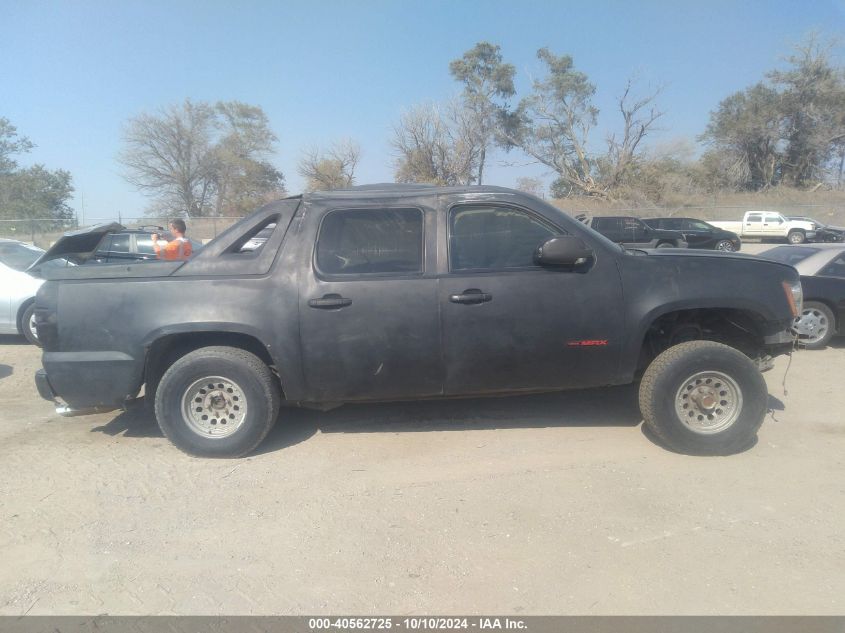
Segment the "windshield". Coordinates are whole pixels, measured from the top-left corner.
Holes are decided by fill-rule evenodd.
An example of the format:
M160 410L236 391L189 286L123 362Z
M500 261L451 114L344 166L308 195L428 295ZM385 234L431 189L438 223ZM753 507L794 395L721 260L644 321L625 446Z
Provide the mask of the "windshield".
M0 262L13 269L19 271L24 271L30 267L44 252L42 249L17 242L0 242Z
M770 259L790 265L794 266L820 250L816 248L793 246L780 246L762 253L761 256Z

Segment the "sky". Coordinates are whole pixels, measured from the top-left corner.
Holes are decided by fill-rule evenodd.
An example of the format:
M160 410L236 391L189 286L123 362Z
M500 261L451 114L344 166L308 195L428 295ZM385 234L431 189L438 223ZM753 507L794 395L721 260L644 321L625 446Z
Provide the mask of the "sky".
M543 74L535 51L544 46L556 54L569 54L597 87L595 102L600 112L594 143L618 127L613 105L629 76L637 75L642 89L662 85L658 106L666 112L652 143L694 142L706 125L709 114L724 97L762 79L766 71L782 65L789 48L815 29L827 37L845 34L845 0L658 1L440 0L274 1L166 0L76 1L0 0L0 112L37 146L18 162L70 170L76 191L72 206L87 221L141 216L152 202L123 178L118 160L123 129L130 118L188 98L200 101L237 100L263 107L279 140L273 162L285 174L288 191L298 194L303 184L296 168L304 150L343 138L355 139L364 152L357 171L358 184L392 181L391 129L406 109L419 103L444 101L461 93L448 71L448 63L483 39L500 45L505 59L517 67L517 94L527 94L532 78ZM520 176L535 176L550 182L551 175L519 154L495 152L486 183L513 187ZM841 62L841 46L834 51Z

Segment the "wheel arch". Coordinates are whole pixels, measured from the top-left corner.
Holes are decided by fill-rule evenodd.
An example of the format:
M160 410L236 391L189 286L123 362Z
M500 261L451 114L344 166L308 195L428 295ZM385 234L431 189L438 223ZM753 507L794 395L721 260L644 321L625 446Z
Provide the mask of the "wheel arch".
M637 359L633 373L644 368L653 358L672 345L689 340L711 340L724 343L741 351L751 357L762 348L764 333L764 324L768 321L766 311L760 306L743 302L716 303L712 305L687 302L676 302L657 307L648 313L641 321L632 341L632 357ZM684 338L679 331L684 328L692 332L696 326L700 329L698 338ZM673 341L675 334L682 337Z
M145 356L143 381L147 384L147 393L153 393L162 375L171 364L186 354L203 347L216 346L226 346L244 350L253 354L273 370L281 384L278 369L278 361L271 351L271 347L262 341L258 333L232 324L187 324L183 326L171 327L151 333L144 342Z

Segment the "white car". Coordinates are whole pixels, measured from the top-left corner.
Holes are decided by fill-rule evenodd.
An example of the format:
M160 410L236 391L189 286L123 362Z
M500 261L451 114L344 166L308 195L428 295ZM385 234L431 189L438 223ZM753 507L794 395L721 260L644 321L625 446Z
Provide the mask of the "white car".
M35 295L43 280L35 276L32 271L26 272L39 257L45 252L41 249L15 240L0 239L0 334L18 334L23 336L31 343L39 345L33 313ZM55 265L64 266L69 265L66 260L59 260ZM52 261L44 265L54 265Z

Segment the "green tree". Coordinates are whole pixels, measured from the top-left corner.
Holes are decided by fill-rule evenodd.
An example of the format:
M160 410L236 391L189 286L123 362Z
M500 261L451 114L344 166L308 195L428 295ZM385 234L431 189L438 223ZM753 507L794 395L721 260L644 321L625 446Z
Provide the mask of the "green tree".
M784 136L786 146L783 156L782 173L783 183L801 187L815 184L823 179L825 166L833 159L845 138L845 80L842 69L832 65L830 52L833 44L820 42L816 35L811 35L805 42L797 46L787 60L790 66L784 70L776 70L769 73L768 78L773 84L781 89L781 111L785 123Z
M731 95L722 101L710 117L710 121L702 137L709 147L708 156L704 161L713 181L740 188L760 189L774 185L780 180L782 160L782 140L785 125L781 102L781 95L774 89L761 82L751 87Z
M449 66L451 76L464 85L463 94L464 107L471 116L472 127L477 137L475 144L479 149L477 168L476 184L482 184L487 152L493 143L498 109L506 106L502 102L515 94L514 82L515 66L503 62L499 46L482 40L469 50L459 59L453 60Z
M506 149L517 147L538 162L554 171L557 176L551 187L553 195L562 197L574 194L608 198L634 173L643 140L655 129L655 123L663 114L654 105L659 89L643 96L635 96L634 82L629 80L617 102L623 125L621 134L607 137L607 150L603 153L593 153L590 136L597 123L599 111L592 101L596 88L585 74L575 69L572 57L567 55L557 56L544 47L536 55L546 67L545 77L534 80L531 93L520 101L516 109L499 108L499 138Z
M214 148L215 212L218 216L226 214L241 215L247 213L267 199L268 195L284 196L284 175L266 159L272 154L277 138L270 127L268 118L261 108L236 102L219 102L215 107L217 115L217 127L222 135Z
M30 151L34 145L25 137L19 136L15 127L5 118L0 118L0 218L13 220L26 219L38 220L37 223L27 223L27 229L60 227L73 217L73 211L68 203L74 190L70 173L64 170L50 170L40 163L27 168L20 168L14 155Z
M33 219L46 220L39 225L53 226L55 220L59 224L73 218L73 211L68 202L74 190L70 173L64 170L48 170L42 165L35 165L29 168L17 170L0 176L0 207L8 219Z
M830 54L831 44L821 44L816 36L811 36L787 58L788 67L767 73L766 80L727 97L710 116L710 122L701 138L711 147L701 161L715 183L725 183L736 187L757 190L782 183L797 187L816 186L826 178L836 181L845 162L845 78L842 68L833 65Z
M18 135L16 127L5 117L0 117L0 174L5 174L13 172L17 167L17 163L13 157L14 154L25 153L31 150L33 145L28 138Z

